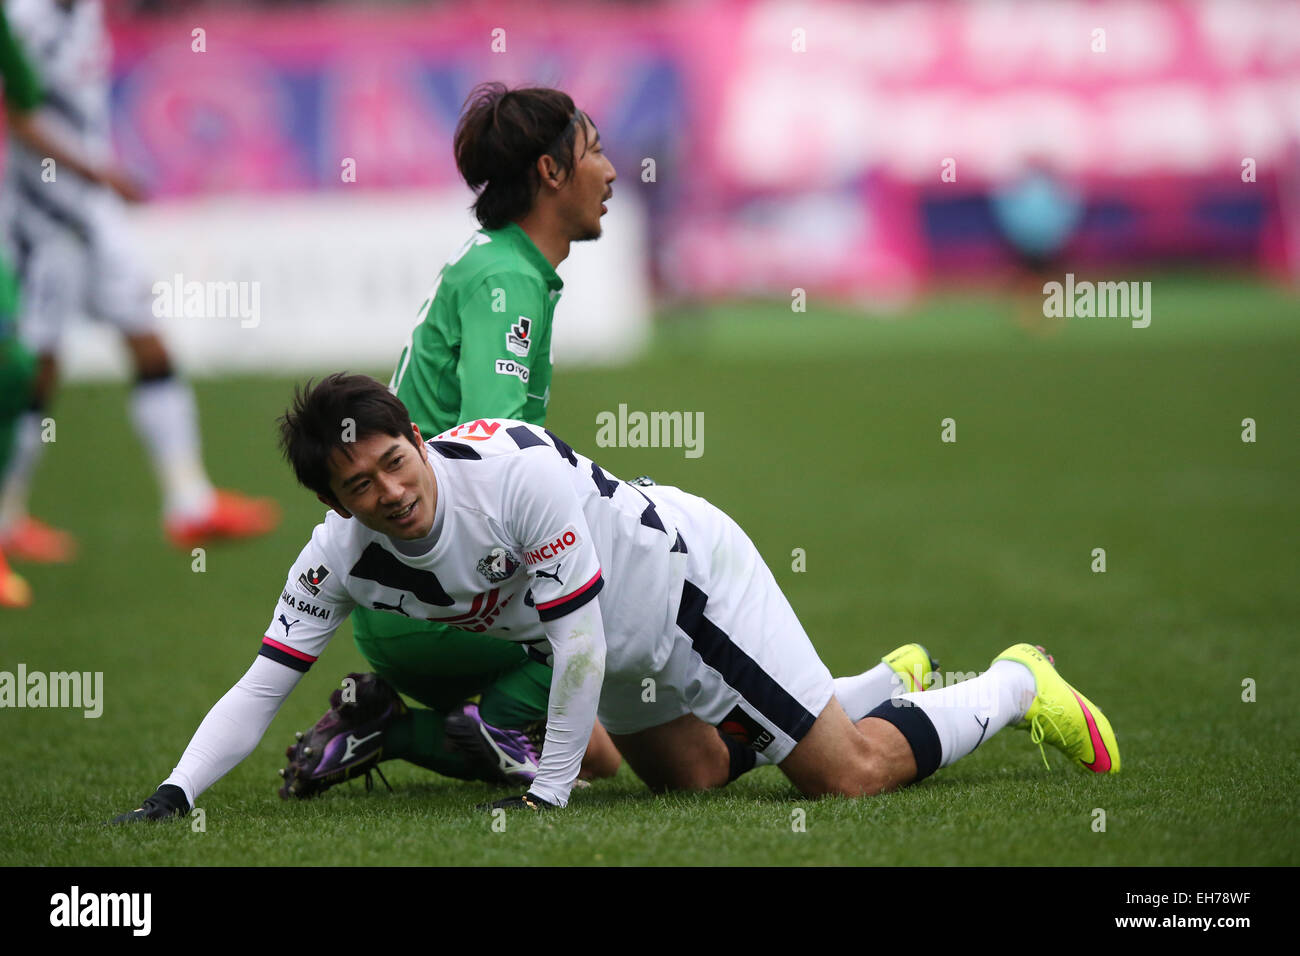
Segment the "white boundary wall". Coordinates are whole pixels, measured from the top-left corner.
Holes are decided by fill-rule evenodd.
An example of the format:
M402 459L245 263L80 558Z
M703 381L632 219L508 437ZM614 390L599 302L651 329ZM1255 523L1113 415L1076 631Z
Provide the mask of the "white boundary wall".
M211 376L229 372L316 373L345 369L391 370L416 321L418 309L441 268L479 226L467 208L472 197L463 189L438 193L429 191L202 199L144 205L132 211L133 237L151 306L154 302L154 283L173 285L179 273L185 282L240 283L245 305L258 302L256 325L230 304L224 315L167 315L156 320L182 371L189 376ZM603 220L606 229L601 240L576 244L558 270L566 285L556 313L552 353L557 366L614 364L634 359L648 340L651 314L644 213L629 195L616 193ZM66 379L125 379L130 367L119 337L113 329L78 317L70 326L61 351Z

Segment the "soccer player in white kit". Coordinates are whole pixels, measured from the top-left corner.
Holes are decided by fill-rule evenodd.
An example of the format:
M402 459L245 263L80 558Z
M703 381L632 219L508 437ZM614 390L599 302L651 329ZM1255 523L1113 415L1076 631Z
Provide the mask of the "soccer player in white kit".
M700 789L724 785L761 758L779 766L802 793L858 796L896 789L964 756L999 729L1020 722L1094 773L1119 770L1119 750L1104 714L1056 675L1049 658L1027 644L1008 649L982 676L951 687L892 696L884 663L857 677L832 679L752 543L728 516L703 499L668 486L639 487L619 480L542 427L502 418L464 423L424 443L401 402L373 379L339 374L300 394L281 423L282 443L299 480L332 509L292 566L253 667L207 715L172 774L144 804L115 823L186 813L198 795L253 750L285 697L320 654L351 609L359 605L454 625L526 645L555 668L539 770L529 792L494 805L537 809L566 806L597 715L637 774L654 789Z
M42 96L33 113L67 159L50 166L50 157L19 135L10 135L2 203L7 235L24 297L18 320L20 340L39 357L34 404L17 422L12 458L0 489L0 543L13 557L53 563L72 559L76 549L75 538L28 515L27 508L31 480L43 448L42 425L57 380L57 353L67 321L81 311L120 329L133 359L137 379L130 398L131 419L149 453L163 491L163 522L169 540L184 549L212 538L261 535L276 525L278 510L273 502L214 488L202 464L195 402L189 385L176 376L168 351L157 333L149 284L133 257L123 200L142 196L114 159L109 126L109 73L111 50L99 0L9 0L4 7L13 31L39 76Z

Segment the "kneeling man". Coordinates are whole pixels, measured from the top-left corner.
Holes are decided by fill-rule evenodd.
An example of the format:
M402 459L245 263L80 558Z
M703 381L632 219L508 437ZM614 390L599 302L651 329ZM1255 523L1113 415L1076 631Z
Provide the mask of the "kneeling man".
M520 643L554 668L540 768L527 793L496 804L537 809L567 805L597 716L635 772L654 790L721 787L760 761L777 764L803 795L870 795L896 789L951 764L1008 724L1031 728L1034 743L1051 743L1089 771L1116 772L1120 764L1116 739L1103 713L1062 679L1043 651L1025 643L1008 649L979 677L939 690L920 689L932 663L920 645L908 645L863 674L833 680L753 544L735 522L707 501L675 488L623 483L544 428L507 419L473 420L425 442L398 399L371 378L338 374L299 394L281 422L282 445L299 481L332 509L294 563L253 667L208 713L172 774L140 808L116 819L123 822L187 813L195 798L253 750L279 707L352 609L361 605Z

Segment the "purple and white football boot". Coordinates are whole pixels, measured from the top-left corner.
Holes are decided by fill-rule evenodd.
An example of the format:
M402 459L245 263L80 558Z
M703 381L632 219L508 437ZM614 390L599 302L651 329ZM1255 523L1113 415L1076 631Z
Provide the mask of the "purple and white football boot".
M452 711L445 719L444 728L449 741L460 751L474 758L479 765L485 780L527 788L535 778L541 753L541 735L544 731L544 725L538 724L529 729L533 732L521 730L497 728L483 721L477 704L467 703L458 710Z
M381 780L388 785L377 765L383 757L384 733L395 718L407 712L406 706L394 688L376 674L351 673L344 683L344 687L332 692L329 709L306 734L298 733L296 743L286 750L290 764L279 772L284 782L279 792L282 798L307 798L317 795L337 783L365 774L368 790L372 785L371 772L379 773Z

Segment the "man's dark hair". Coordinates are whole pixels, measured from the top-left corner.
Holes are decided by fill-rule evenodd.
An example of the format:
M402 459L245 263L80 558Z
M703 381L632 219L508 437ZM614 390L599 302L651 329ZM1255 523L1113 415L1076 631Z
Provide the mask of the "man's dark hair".
M340 372L330 375L314 385L310 380L304 386L296 387L292 405L278 421L281 447L300 484L331 501L337 500L329 485L331 456L337 450L351 460L350 444L377 434L388 435L416 442L410 416L404 404L383 385L371 377Z
M500 82L478 84L468 98L454 135L454 153L457 167L467 184L479 194L472 208L482 227L495 230L528 214L540 184L536 161L543 155L550 155L567 177L572 175L576 160L574 153L577 132L587 117L575 107L571 96L550 88L526 88L510 90Z

